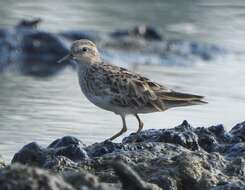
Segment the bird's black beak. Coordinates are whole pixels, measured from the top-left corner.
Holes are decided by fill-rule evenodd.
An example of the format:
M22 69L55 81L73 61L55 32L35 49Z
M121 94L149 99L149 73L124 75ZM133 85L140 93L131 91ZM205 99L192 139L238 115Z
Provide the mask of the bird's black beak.
M68 60L72 58L73 57L69 54L65 56L56 62L61 63Z

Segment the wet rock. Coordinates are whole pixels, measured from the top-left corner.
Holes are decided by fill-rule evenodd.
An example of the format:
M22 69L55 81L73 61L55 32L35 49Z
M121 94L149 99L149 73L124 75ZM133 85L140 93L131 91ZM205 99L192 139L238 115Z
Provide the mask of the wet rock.
M245 178L245 159L243 157L239 157L233 160L227 165L225 169L225 173L230 176L234 176L234 177L238 176L243 177Z
M65 46L65 45L60 38L59 38L54 34L42 31L24 31L23 34L22 40L20 41L22 54L28 53L32 53L34 55L30 55L34 58L33 59L38 56L39 57L44 57L44 59L48 59L46 61L52 60L56 61L62 56L66 55L69 51L68 47Z
M139 26L137 26L132 29L126 30L119 30L111 33L110 35L115 38L129 37L140 38L147 40L162 40L162 36L161 35L157 30L157 29L151 26L141 25Z
M99 41L100 39L101 41L99 33L95 31L66 31L68 32L63 32L59 33L59 35L69 40L73 41L83 39L87 39L94 42L95 43Z
M195 189L208 189L217 185L219 181L223 181L221 177L215 177L214 173L225 168L226 161L219 154L210 155L203 151L192 151L178 145L174 145L165 143L157 143L150 142L146 143L126 144L120 150L97 157L89 161L83 161L79 164L85 169L97 176L103 181L107 183L115 183L121 180L120 176L112 171L108 165L108 163L114 164L116 161L121 160L125 161L134 170L139 173L143 181L157 184L160 188L171 189L187 189L191 186L195 187ZM122 177L126 180L126 176ZM132 179L134 178L130 177L128 178ZM132 145L132 147L128 147Z
M80 141L74 137L66 136L65 137L58 139L53 142L46 148L41 147L41 146L34 142L26 145L17 153L13 156L12 163L18 162L19 163L42 167L51 167L51 165L57 165L57 163L61 162L64 164L68 160L58 160L61 158L65 157L74 162L80 161L88 158L87 152L84 149L85 145Z
M231 129L230 134L239 139L241 140L239 141L245 142L245 121L236 125Z
M157 163L157 158L165 159L164 164L170 157L179 155L182 150L182 147L177 147L173 145L169 144L153 142L149 142L147 143L140 143L126 144L122 145L121 149L118 149L114 152L109 153L102 155L98 157L95 157L89 160L81 161L79 164L79 166L88 171L99 177L103 182L111 183L115 183L119 180L115 173L111 168L108 163L113 163L117 160L120 160L132 167L136 172L140 172L142 178L145 180L150 178L150 173L155 171L157 174L159 163Z
M61 147L54 150L54 155L57 156L64 156L74 161L78 161L88 158L87 152L79 147L74 145L72 145L65 147Z
M0 190L32 190L38 190L42 189L49 190L74 190L74 188L63 180L62 178L56 175L50 173L41 169L29 167L17 164L12 165L0 170Z
M171 129L154 129L142 131L134 143L135 134L131 134L130 136L123 139L123 143L116 143L108 141L93 144L88 147L76 138L67 136L56 140L46 148L42 148L35 143L32 143L24 147L20 152L16 154L13 160L19 160L26 164L35 165L65 176L66 181L76 188L101 189L147 189L182 190L189 190L191 186L192 190L201 190L212 189L216 190L231 189L245 189L245 163L244 159L245 151L245 144L242 139L243 133L243 125L234 127L230 132L226 132L223 125L217 125L206 128L202 127L194 128L186 120L182 124ZM26 157L21 154L26 154Z
M178 190L178 186L177 182L173 177L166 175L158 175L160 176L155 176L150 179L149 182L157 185L160 187L162 187L163 190Z
M228 150L227 150L225 154L227 158L232 159L234 159L238 157L245 157L245 143L235 143L237 144L232 144Z
M64 177L65 181L66 181L70 184L77 189L86 190L115 190L117 189L112 187L114 186L109 187L111 186L104 184L100 182L99 181L96 176L93 175L89 173L82 171L78 172L75 172L77 173L71 172L66 172L63 177Z
M82 148L84 148L86 146L83 142L76 138L71 136L64 136L64 137L57 139L50 144L47 148L56 148L65 147L73 145L78 146Z
M205 151L210 152L217 152L224 153L229 148L230 144L238 142L238 140L225 131L223 125L216 125L207 128L203 127L199 127L195 129L195 132L198 136L198 143Z
M175 144L178 144L184 147L192 150L196 150L199 148L198 145L198 138L193 129L187 121L185 121L180 125L178 126L173 129L168 129L164 131L163 132L160 136L159 138L159 142L163 142Z
M11 162L14 163L28 164L28 165L41 167L45 162L48 156L47 151L36 143L34 142L33 142L24 146L20 151L15 154Z
M22 20L15 28L9 29L0 29L0 71L11 70L18 71L23 74L29 75L40 76L46 76L57 73L59 71L63 68L68 65L74 66L73 62L57 63L57 62L61 57L66 55L69 51L69 44L67 43L61 38L56 34L48 32L41 31L36 29L36 26L42 21L39 19L35 19L33 20Z
M245 188L245 183L241 182L235 183L229 183L227 182L226 184L220 185L211 189L212 190L244 190Z
M226 133L223 125L221 124L217 125L215 125L208 127L208 130L212 132L215 136L222 138L224 138L224 137Z
M178 177L180 180L178 181L180 186L184 189L188 189L189 187L193 187L193 189L198 189L202 190L209 189L217 185L222 179L223 178L212 174L214 173L212 172L219 171L222 167L223 169L225 161L222 158L217 155L209 155L204 152L192 152L188 153L183 153L179 156L177 158L175 163L177 167L177 169L176 173Z
M216 138L216 136L208 129L203 127L201 128L197 128L195 131L198 136L198 143L205 151L210 152L215 152L218 148L219 150L219 144Z
M159 190L162 188L156 187L158 186L152 184L148 184L143 181L138 174L127 165L122 162L117 161L111 164L119 178L122 184L123 189L132 190Z
M78 171L81 169L77 166L79 165L66 157L62 156L57 156L55 157L51 157L45 161L45 163L41 167L52 171L56 173L60 173L68 171Z
M195 185L201 179L203 172L202 161L199 156L192 157L195 155L191 154L188 154L184 153L177 157L176 163L178 168L177 167L177 172L179 175L185 188Z
M24 19L19 21L19 23L17 23L16 28L19 29L24 29L22 28L28 29L26 28L31 29L36 29L38 25L42 22L42 19L38 18L30 20L28 20Z
M88 158L87 152L84 150L85 146L81 141L73 137L69 136L65 136L64 138L58 139L51 143L48 147L48 149L52 149L54 153L53 152L54 156L64 156L74 161L79 161Z
M186 120L182 124L172 129L154 130L147 131L143 132L138 136L136 141L139 142L163 142L167 143L178 144L186 148L193 150L197 150L198 148L198 138L196 134L195 135L194 130ZM135 138L134 134L131 135L123 139L123 143L128 143L133 142Z
M122 144L118 143L114 143L110 141L106 141L102 143L96 143L90 146L89 146L85 149L90 157L97 157L101 156L105 154L114 152L114 151L122 149Z
M20 69L22 73L30 75L40 76L44 76L49 75L55 73L63 68L68 65L72 65L72 62L68 62L58 63L59 59L68 54L69 50L68 46L56 35L48 32L28 30L29 31L23 31L19 39L20 46L19 49L19 57Z

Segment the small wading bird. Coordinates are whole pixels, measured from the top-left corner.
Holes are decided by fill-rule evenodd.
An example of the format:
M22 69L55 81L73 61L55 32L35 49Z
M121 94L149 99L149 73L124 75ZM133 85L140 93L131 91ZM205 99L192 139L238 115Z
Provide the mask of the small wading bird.
M129 71L127 69L110 64L107 64L103 62L95 44L88 40L82 39L74 42L68 55L58 61L61 62L70 59L74 60L78 66L78 71L79 83L82 91L89 100L97 106L103 109L114 112L116 114L120 115L122 120L123 126L120 131L107 140L113 140L127 131L127 127L125 119L126 115L134 115L137 119L139 124L136 137L143 127L143 123L137 114L142 113L161 112L170 108L177 107L202 104L207 102L202 101L203 96L182 93L174 91L143 76Z

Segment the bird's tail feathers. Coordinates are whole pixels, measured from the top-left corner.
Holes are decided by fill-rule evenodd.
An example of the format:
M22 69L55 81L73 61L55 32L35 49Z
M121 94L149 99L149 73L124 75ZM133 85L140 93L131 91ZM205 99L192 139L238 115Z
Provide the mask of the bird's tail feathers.
M164 103L167 107L177 107L186 106L195 105L206 104L207 102L203 100L204 98L203 96L195 95L191 94L181 93L173 91L170 92L160 93L159 97Z

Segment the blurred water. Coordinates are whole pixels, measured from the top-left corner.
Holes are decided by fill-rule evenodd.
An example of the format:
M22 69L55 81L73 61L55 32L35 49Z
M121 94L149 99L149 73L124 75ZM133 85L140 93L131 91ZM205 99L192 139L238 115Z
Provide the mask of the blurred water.
M170 38L188 39L213 43L234 51L233 55L221 58L211 63L200 62L188 67L179 66L150 66L144 65L130 66L124 65L131 69L150 77L177 90L205 95L209 101L208 105L172 109L164 113L157 113L142 115L146 128L158 128L173 127L186 119L196 126L207 126L213 124L224 123L226 127L230 128L236 123L244 120L245 94L244 84L245 78L245 58L244 54L245 46L245 1L241 0L222 0L188 0L184 1L176 0L156 0L152 1L144 0L139 1L89 0L52 1L44 0L30 1L32 0L20 1L9 0L0 2L0 27L12 27L20 18L27 18L40 17L44 19L42 29L52 31L62 31L74 29L109 31L119 28L126 28L141 24L149 24L158 26L165 37ZM65 71L54 77L42 79L28 77L7 73L0 76L0 152L6 160L10 160L14 153L25 144L35 140L45 145L57 138L67 135L74 135L89 144L97 141L101 141L118 131L121 127L121 119L112 113L99 109L86 100L80 91L76 74L67 68ZM137 123L134 118L128 117L129 132L136 131Z

